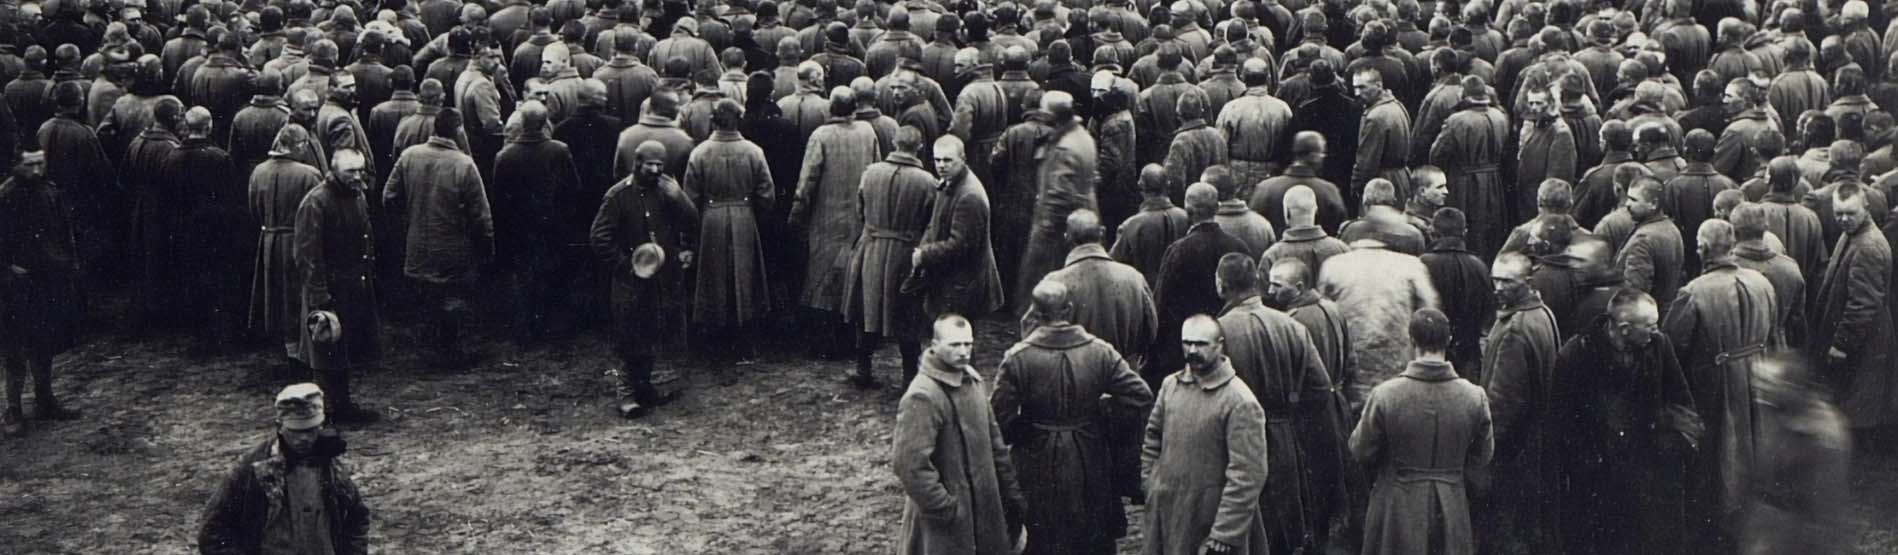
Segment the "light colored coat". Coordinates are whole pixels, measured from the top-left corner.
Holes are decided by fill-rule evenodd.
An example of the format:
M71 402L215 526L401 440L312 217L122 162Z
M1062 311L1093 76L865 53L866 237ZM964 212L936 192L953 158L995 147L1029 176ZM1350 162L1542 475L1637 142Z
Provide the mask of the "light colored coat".
M1494 448L1488 404L1482 389L1457 376L1448 362L1412 361L1399 377L1372 389L1365 400L1363 416L1350 438L1350 450L1358 462L1374 469L1375 480L1366 517L1362 554L1397 555L1429 552L1432 536L1440 537L1444 555L1474 554L1464 476L1466 470L1487 466Z
M1318 275L1318 288L1326 297L1334 300L1353 325L1351 349L1357 353L1357 372L1350 377L1345 393L1355 413L1362 409L1366 397L1373 387L1399 374L1404 369L1412 348L1406 327L1413 312L1422 308L1439 306L1438 298L1427 269L1417 257L1386 249L1373 241L1364 241L1350 252L1329 257Z
M1010 553L1005 515L1023 505L1007 447L989 405L991 388L972 367L948 368L931 353L924 353L922 370L910 383L900 402L892 449L892 467L906 495L897 555L988 555Z

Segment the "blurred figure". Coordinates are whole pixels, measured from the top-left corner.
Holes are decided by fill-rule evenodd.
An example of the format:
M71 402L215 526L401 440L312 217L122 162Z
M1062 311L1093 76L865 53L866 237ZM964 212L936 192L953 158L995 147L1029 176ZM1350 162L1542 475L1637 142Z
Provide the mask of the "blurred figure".
M1748 481L1755 486L1748 499L1739 552L1749 555L1788 553L1823 555L1844 553L1852 536L1847 529L1853 444L1844 417L1828 399L1823 389L1794 358L1772 358L1754 365L1752 371L1762 442Z

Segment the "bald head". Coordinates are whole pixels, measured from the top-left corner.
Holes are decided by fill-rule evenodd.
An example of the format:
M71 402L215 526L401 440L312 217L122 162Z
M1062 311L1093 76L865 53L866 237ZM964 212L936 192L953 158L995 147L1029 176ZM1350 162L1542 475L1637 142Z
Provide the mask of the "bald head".
M1734 226L1725 220L1713 219L1703 221L1696 234L1699 251L1703 261L1707 261L1728 256L1737 240Z
M1070 317L1073 305L1070 296L1070 288L1065 284L1051 279L1044 279L1031 290L1033 307L1045 322L1065 322Z
M1098 244L1104 242L1104 229L1097 213L1092 210L1083 208L1071 212L1066 220L1066 230L1065 235L1070 244L1076 246L1091 244Z
M1217 211L1218 198L1217 189L1211 185L1203 183L1194 183L1185 190L1185 210L1193 222L1210 221Z
M1313 225L1317 208L1315 194L1309 187L1301 185L1290 188L1285 194L1283 200L1286 221L1291 226Z
M1144 194L1155 195L1164 195L1169 181L1164 167L1159 164L1148 164L1142 168L1139 177L1139 188Z

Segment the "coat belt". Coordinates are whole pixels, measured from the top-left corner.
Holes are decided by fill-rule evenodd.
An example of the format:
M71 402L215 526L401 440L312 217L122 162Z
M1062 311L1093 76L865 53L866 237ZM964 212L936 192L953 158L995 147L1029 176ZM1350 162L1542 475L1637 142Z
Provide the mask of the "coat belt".
M1393 469L1394 478L1400 483L1431 482L1437 482L1455 485L1463 484L1464 468L1422 468L1398 466Z
M749 207L750 204L749 199L731 199L727 200L712 200L707 205L708 208L732 207Z
M264 234L271 234L294 233L294 226L264 226L260 228L260 232Z
M1479 174L1500 173L1500 166L1497 164L1483 164L1464 168L1463 172L1470 174Z
M884 229L866 224L864 228L864 232L865 236L871 239L896 240L905 242L914 243L919 241L921 233L917 232L907 232Z
M1763 343L1749 345L1719 353L1712 360L1711 366L1719 366L1730 362L1742 360L1763 354L1767 346Z
M1029 424L1035 429L1050 433L1080 431L1085 430L1091 427L1092 422L1083 422L1061 423L1051 423L1035 422Z

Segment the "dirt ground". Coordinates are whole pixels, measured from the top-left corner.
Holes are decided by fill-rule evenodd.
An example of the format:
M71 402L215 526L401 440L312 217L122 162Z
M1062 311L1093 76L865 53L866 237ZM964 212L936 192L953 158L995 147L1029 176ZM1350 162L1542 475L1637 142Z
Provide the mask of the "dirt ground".
M629 423L611 415L613 359L603 335L597 334L523 348L506 341L479 341L483 361L470 371L442 373L424 369L412 350L395 348L384 369L360 379L360 399L384 411L385 422L348 433L351 459L375 517L371 540L373 553L640 554L883 554L893 552L903 502L887 456L898 390L862 392L840 382L850 363L812 361L794 339L764 346L756 363L744 365L708 357L670 358L689 386L684 398L648 419ZM285 381L264 375L275 359L268 353L192 358L186 338L102 336L58 359L58 390L85 419L38 426L25 438L0 440L0 554L194 554L199 513L213 488L240 453L267 437L271 427L268 399ZM1898 553L1898 455L1861 455L1854 468L1855 532L1859 553ZM976 364L990 373L1014 334L1003 321L981 322ZM408 324L391 326L389 346L415 345L418 329ZM878 361L881 375L895 382L895 346L887 346ZM1121 553L1137 553L1134 537L1123 541Z

